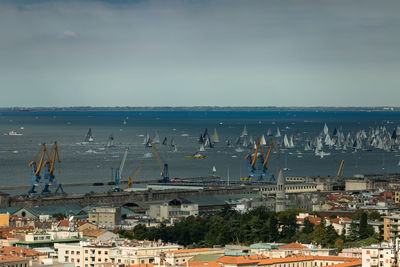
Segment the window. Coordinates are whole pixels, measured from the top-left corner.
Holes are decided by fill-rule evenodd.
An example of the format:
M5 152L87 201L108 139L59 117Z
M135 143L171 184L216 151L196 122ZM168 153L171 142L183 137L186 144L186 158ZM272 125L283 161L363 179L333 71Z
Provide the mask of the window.
M101 253L101 251L98 251L99 256Z
M85 250L85 253L88 253L88 250Z
M71 251L71 255L74 255L75 254L74 251Z
M69 254L69 250L67 250L66 249L65 254Z
M104 254L107 255L108 255L108 251L105 251Z
M80 251L78 251L77 250L76 255L80 255Z
M121 259L118 259L118 263L121 263Z

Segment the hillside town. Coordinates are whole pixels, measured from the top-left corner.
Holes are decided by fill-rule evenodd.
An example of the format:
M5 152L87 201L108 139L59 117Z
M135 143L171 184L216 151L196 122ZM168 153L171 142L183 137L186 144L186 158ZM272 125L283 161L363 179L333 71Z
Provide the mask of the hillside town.
M238 266L310 267L385 266L399 266L400 189L393 189L384 182L385 188L360 187L362 180L348 181L346 186L352 190L308 192L302 195L310 200L305 206L299 201L293 206L293 198L299 197L289 191L296 186L284 179L281 171L278 178L276 194L234 194L206 199L199 197L192 197L125 205L83 206L76 204L30 207L6 207L0 210L0 265L16 267L41 266L99 267L105 266Z

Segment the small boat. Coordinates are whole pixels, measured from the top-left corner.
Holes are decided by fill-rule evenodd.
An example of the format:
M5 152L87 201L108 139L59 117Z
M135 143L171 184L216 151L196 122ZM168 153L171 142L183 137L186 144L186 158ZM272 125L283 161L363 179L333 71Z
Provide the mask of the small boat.
M94 139L92 133L91 128L89 128L88 132L85 138L84 142L88 143L89 141L89 143L94 141Z
M190 156L185 156L185 158L195 159L204 158L206 157L199 152L196 152L194 155Z
M19 133L13 130L12 130L7 134L10 136L21 136L24 134L20 133Z
M114 143L114 139L113 135L110 135L108 139L107 146L108 147L114 147L115 146Z

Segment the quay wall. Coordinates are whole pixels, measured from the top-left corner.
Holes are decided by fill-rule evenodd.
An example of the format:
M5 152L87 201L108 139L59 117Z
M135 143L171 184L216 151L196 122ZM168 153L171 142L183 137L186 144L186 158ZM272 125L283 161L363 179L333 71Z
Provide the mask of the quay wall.
M147 201L162 201L171 200L175 198L182 198L192 196L222 195L237 194L249 194L258 192L258 188L254 187L245 187L237 186L239 187L210 188L199 190L179 190L175 189L171 190L153 190L133 192L117 192L95 193L88 193L83 195L69 196L60 196L48 197L38 196L31 198L24 196L17 196L10 199L8 206L15 207L29 207L54 205L77 204L85 206L90 205L123 205L127 203L131 203Z

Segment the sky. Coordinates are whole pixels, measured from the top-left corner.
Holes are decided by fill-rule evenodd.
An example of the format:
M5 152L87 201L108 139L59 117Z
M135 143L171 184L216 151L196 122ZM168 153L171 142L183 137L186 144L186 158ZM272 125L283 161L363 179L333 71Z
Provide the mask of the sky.
M142 0L90 1L0 0L0 107L107 106L400 106L400 0L271 0L257 1L213 0L149 1Z

